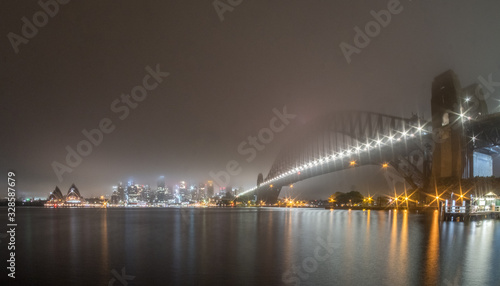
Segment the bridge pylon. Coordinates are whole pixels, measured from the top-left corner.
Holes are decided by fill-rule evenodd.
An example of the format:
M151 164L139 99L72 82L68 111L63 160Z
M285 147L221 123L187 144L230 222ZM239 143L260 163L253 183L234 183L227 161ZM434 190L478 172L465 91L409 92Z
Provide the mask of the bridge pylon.
M281 186L277 186L271 185L267 187L259 189L257 193L257 203L273 204L277 203L278 199L278 197L282 188Z
M461 101L462 90L457 76L452 70L448 70L434 79L432 86L431 110L432 114L432 124L434 147L432 159L432 175L433 179L448 178L461 178L464 171L465 154L463 146L465 146L462 119L463 112L461 105Z

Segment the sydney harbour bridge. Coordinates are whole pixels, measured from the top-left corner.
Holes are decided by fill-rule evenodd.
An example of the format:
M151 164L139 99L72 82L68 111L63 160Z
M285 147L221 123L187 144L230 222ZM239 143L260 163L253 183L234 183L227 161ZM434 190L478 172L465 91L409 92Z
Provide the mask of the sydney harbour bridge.
M444 179L469 179L479 175L491 176L493 167L484 169L476 160L479 155L487 160L500 153L500 113L489 114L481 86L475 83L463 89L455 73L450 70L435 78L432 84L431 117L429 121L414 115L410 118L404 118L371 112L352 111L348 112L338 112L320 118L308 124L303 134L282 148L266 176L259 174L256 187L243 192L239 196L257 196L257 200L267 203L275 203L282 188L304 180L325 174L364 165L380 165L386 167L392 167L414 193L420 194L433 193L435 182Z

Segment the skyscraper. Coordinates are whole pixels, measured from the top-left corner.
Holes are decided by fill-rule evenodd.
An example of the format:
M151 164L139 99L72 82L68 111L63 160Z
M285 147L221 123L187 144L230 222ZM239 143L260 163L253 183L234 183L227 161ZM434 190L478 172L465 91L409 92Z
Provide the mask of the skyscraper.
M125 202L128 200L126 192L125 193L125 188L123 187L122 182L121 183L120 181L117 190L119 203L120 202L124 203Z
M164 176L160 176L157 182L157 189L161 189L160 188L164 190L165 188L165 178Z
M130 183L126 190L128 198L128 203L137 203L138 201L138 187L132 183L131 185Z
M212 198L214 195L214 190L213 181L208 181L207 184L206 190L206 194L208 198Z

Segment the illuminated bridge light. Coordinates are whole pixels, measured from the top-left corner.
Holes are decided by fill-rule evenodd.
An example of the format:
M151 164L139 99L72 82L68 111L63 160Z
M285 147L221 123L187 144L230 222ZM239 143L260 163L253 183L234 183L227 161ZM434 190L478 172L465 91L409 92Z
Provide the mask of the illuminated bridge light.
M356 166L357 162L351 157L355 154L359 155L362 152L369 152L377 147L380 149L385 146L391 145L396 142L401 142L401 139L408 140L413 140L418 134L419 136L429 134L425 127L426 124L422 125L419 122L418 126L410 126L404 130L391 130L389 133L383 132L387 135L379 134L375 139L367 139L365 144L361 142L354 146L344 146L347 148L341 149L337 149L337 151L319 158L315 158L299 166L285 170L279 174L263 183L268 185L276 181L289 178L293 175L301 175L301 171L308 170L323 164L333 162L337 159L348 161L351 167ZM462 119L471 119L465 112L458 114ZM386 162L381 164L383 168L388 168L390 164ZM255 187L243 193L251 192L260 188ZM473 142L477 140L476 135L470 138ZM401 201L408 200L409 198L401 197ZM435 198L439 199L439 196Z

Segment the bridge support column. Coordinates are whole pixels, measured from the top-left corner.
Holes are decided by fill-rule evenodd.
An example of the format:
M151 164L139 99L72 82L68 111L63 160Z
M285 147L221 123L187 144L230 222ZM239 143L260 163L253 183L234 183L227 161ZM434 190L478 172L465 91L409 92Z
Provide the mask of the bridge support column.
M463 112L461 105L461 90L460 83L456 75L453 71L449 70L435 78L432 85L432 94L431 107L434 147L432 165L432 175L435 179L452 177L461 179L464 169L464 141L462 119L461 115Z
M283 187L270 187L263 190L259 190L257 194L257 202L263 202L266 204L273 204L277 203L279 194L282 188Z

